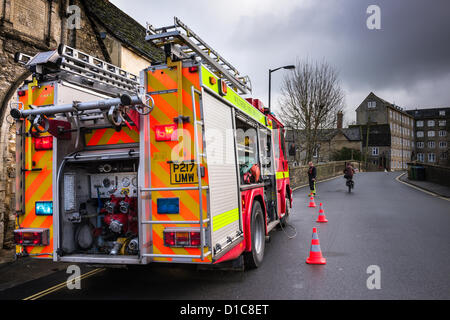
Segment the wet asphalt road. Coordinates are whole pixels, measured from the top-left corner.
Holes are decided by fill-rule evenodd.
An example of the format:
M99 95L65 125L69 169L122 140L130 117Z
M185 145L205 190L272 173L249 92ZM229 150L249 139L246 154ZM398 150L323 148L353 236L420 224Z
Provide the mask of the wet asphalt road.
M360 173L355 176L356 185L354 192L350 194L346 191L344 178L339 178L318 184L318 196L315 203L323 202L328 224L316 224L318 209L308 208L307 190L303 188L294 192L294 203L290 223L296 230L296 238L289 239L295 232L291 226L285 230L277 229L271 233L271 242L266 244L264 264L258 269L244 272L228 271L199 271L193 266L170 266L158 264L142 267L133 267L127 270L107 269L81 281L82 290L69 290L65 288L44 296L40 299L143 299L232 300L237 299L254 300L351 299L450 299L450 202L408 187L395 180L399 173ZM36 280L3 293L3 297L19 299L40 291L67 279L67 275L62 271L46 279ZM323 255L328 260L325 266L308 265L304 262L308 255L313 227L317 227ZM366 269L373 264L379 267L381 289L368 290L366 282L369 276Z

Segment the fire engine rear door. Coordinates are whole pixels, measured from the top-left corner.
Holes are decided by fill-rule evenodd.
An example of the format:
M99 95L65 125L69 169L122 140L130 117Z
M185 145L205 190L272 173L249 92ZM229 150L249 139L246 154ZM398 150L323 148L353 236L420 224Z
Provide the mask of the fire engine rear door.
M203 108L205 129L206 147L206 153L208 161L208 173L210 185L210 216L212 220L212 229L211 240L213 251L215 256L222 253L232 246L242 233L242 228L238 188L238 171L236 161L232 112L231 107L205 91L203 98Z

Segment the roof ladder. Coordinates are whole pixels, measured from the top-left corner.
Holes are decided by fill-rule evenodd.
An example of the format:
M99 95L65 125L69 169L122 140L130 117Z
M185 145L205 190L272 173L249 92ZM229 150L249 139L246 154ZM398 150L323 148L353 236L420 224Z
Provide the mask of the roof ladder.
M136 75L132 74L125 70L75 49L66 45L60 45L57 50L39 53L34 56L30 56L20 53L16 53L15 58L16 62L24 65L34 73L49 74L61 72L93 82L97 84L101 84L130 92L137 92L139 85L139 79Z
M181 59L188 59L195 55L201 57L204 63L220 78L224 78L228 85L233 88L241 94L247 94L252 92L251 82L248 76L241 76L238 70L233 66L203 40L178 18L174 16L174 25L155 29L152 25L147 25L147 33L146 40L151 42L158 47L162 47L168 44L179 45L176 49L180 52L171 51Z

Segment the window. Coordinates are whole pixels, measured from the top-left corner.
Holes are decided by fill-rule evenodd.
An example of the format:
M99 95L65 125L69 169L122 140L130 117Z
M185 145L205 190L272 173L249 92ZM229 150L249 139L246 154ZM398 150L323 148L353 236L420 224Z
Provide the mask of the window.
M416 120L416 127L423 127L423 123L424 124L422 120L418 120L417 122Z
M439 133L439 137L445 137L447 135L447 131L443 130L440 130Z
M379 148L377 147L373 147L372 150L372 156L378 156L379 154Z
M439 110L439 116L445 116L446 113L445 110L441 110L440 112Z
M245 179L247 173L249 173L252 166L256 164L259 165L258 141L257 136L257 130L253 127L242 121L236 118L236 139L238 158L240 170L241 182L242 184L253 183ZM279 130L275 130L273 131L275 139L274 148L278 148L277 156L280 157Z
M424 148L424 142L417 142L417 148Z
M428 153L428 162L433 163L434 163L436 158L434 153Z
M447 142L445 141L440 141L439 144L439 148L447 148Z
M418 153L417 156L417 161L422 162L424 162L424 154L422 153Z
M435 125L435 121L433 120L428 120L427 122L427 126L430 127L434 127Z
M428 141L428 148L435 148L435 141Z
M443 152L442 154L441 152L440 158L443 159L447 159L448 157L448 152Z
M439 122L439 126L446 126L446 120L440 120Z
M422 131L417 131L417 137L424 137L424 132Z
M374 108L376 108L376 102L374 101L369 101L368 103L368 107L369 109Z
M427 136L430 137L434 137L435 135L435 131L431 130L427 132Z

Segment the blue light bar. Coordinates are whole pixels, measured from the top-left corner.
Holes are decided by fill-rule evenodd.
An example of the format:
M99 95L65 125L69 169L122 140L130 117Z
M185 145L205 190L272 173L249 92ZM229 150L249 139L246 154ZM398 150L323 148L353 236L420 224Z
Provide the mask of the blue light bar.
M53 202L49 201L40 201L35 203L35 214L38 216L49 216L53 214Z
M178 214L179 212L179 198L160 198L158 199L157 200L157 210L158 214Z

